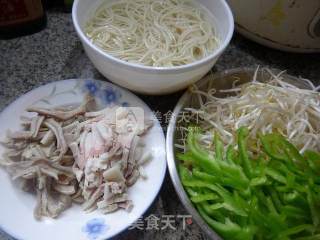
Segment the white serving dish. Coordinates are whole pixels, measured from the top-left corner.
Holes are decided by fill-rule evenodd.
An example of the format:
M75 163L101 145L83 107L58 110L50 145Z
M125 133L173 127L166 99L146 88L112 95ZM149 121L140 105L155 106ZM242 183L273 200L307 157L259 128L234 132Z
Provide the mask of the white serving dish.
M20 122L21 115L30 116L25 110L29 106L53 107L78 104L82 102L85 95L89 93L93 96L101 108L115 104L120 106L137 107L143 110L145 119L152 119L154 124L142 139L145 145L145 150L151 151L153 157L151 161L145 164L144 168L148 177L145 181L141 178L132 186L128 190L129 197L133 202L134 206L131 212L121 210L105 215L97 210L89 213L83 211L80 205L74 204L56 219L45 218L41 221L34 220L33 211L36 204L36 195L22 191L18 186L17 181L12 181L8 173L0 166L0 194L1 198L0 211L0 229L16 239L31 240L99 240L111 238L127 228L145 213L158 194L165 176L166 169L165 140L163 132L158 120L147 105L132 93L105 81L77 79L73 79L50 83L35 89L23 95L8 106L0 113L0 141L4 141L7 129L14 130L21 129ZM0 158L5 150L0 144Z
M137 92L148 94L165 94L177 91L184 88L202 78L214 65L229 43L233 34L234 28L234 23L232 13L227 3L223 0L197 0L212 13L215 18L217 31L221 42L219 47L212 54L205 58L190 64L174 67L154 67L144 66L123 61L108 54L93 44L85 35L83 31L83 27L88 19L94 12L97 8L104 0L75 0L73 5L72 16L74 25L78 35L82 43L86 53L96 68L108 79L117 84Z

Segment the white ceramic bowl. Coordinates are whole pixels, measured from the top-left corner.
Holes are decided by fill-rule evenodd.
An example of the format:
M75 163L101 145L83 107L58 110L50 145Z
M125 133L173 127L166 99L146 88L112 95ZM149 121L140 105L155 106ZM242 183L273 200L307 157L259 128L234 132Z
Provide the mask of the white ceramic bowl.
M232 13L227 3L223 0L197 0L211 12L215 18L216 30L221 41L220 46L210 55L205 58L190 64L174 67L152 67L129 63L114 57L94 45L85 35L83 31L83 27L88 19L102 2L107 0L75 0L73 5L72 16L74 25L84 47L86 53L97 69L108 79L117 84L137 92L148 94L164 94L173 92L184 88L202 78L212 67L230 42L234 29L234 22Z

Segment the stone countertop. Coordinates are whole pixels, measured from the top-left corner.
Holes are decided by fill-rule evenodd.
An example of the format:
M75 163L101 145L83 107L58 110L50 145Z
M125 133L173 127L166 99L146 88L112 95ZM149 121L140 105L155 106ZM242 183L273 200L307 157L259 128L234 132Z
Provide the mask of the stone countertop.
M102 75L97 71L86 56L73 27L71 15L57 10L49 10L48 15L48 24L46 29L36 34L10 40L0 40L0 110L24 93L41 85L57 80L75 78L86 78L105 79ZM288 73L310 79L314 82L320 84L320 54L300 54L286 53L266 48L243 38L239 35L235 34L230 44L213 69L214 72L237 67L251 66L255 67L259 65L273 67L288 71ZM196 224L189 224L184 231L181 220L173 226L177 229L153 230L128 230L114 238L119 240L132 239L152 239L156 240L175 239L179 240L188 239L197 240L207 238ZM182 215L187 214L177 196L167 173L161 192L156 200L145 216L155 215L160 217L166 215ZM173 109L182 92L164 96L147 96L139 95L153 110L163 113ZM0 231L0 240L12 239L6 234Z

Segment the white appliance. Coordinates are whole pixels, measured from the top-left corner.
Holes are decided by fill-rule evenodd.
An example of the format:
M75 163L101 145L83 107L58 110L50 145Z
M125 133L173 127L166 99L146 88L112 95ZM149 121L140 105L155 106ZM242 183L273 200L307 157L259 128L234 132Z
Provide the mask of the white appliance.
M237 31L247 37L257 42L270 47L282 50L296 52L320 52L320 0L227 0L233 12L235 19Z

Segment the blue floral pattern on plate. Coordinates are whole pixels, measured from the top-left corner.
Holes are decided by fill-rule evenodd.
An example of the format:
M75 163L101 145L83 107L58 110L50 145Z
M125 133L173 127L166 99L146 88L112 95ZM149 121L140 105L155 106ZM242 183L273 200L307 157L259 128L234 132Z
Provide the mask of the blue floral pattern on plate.
M128 107L129 105L129 103L127 102L122 102L122 107Z
M96 96L97 92L98 92L100 87L97 81L87 80L84 83L83 89L86 93L87 92L92 96Z
M106 233L109 228L109 226L105 224L105 219L101 218L94 218L87 222L85 226L82 229L83 232L87 234L88 239L93 240L95 240L105 233Z
M121 99L122 95L120 90L110 85L100 86L105 84L102 84L98 81L89 80L85 80L83 85L82 87L82 91L100 99L104 104L109 105L118 104L124 106L129 106L129 102L121 102Z
M112 86L109 86L105 88L101 91L102 96L101 96L105 103L108 105L115 103L118 103L120 98L121 98L121 94L118 90L113 88Z

